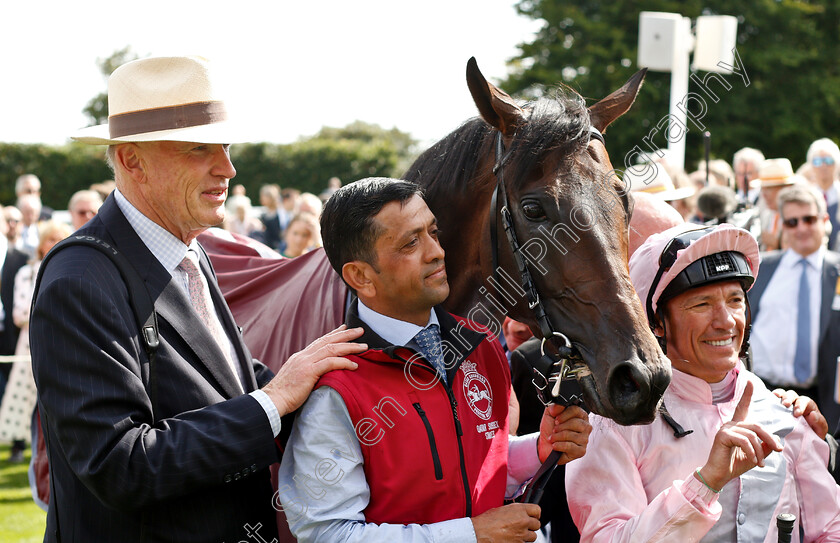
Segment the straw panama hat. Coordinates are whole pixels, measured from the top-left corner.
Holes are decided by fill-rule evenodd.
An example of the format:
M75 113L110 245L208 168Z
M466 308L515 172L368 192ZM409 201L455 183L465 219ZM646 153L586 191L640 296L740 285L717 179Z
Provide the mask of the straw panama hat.
M671 178L662 164L648 163L646 164L641 164L628 168L624 173L623 181L629 185L632 192L646 192L659 199L665 201L672 201L684 199L692 196L695 192L695 187L686 187L676 188ZM651 180L649 174L644 175L638 171L644 172L650 168L655 168L656 172Z
M214 144L225 144L246 142L241 126L230 121L225 103L219 93L221 85L208 60L201 57L159 57L136 60L122 65L111 74L108 83L108 100L109 114L108 123L79 130L72 138L82 143L98 145L109 145L129 142L180 141Z
M761 165L759 169L759 178L750 181L750 187L754 188L759 187L765 187L763 188L782 186L787 186L795 184L797 178L794 173L792 166L789 160L785 158L776 158L774 159L766 159Z

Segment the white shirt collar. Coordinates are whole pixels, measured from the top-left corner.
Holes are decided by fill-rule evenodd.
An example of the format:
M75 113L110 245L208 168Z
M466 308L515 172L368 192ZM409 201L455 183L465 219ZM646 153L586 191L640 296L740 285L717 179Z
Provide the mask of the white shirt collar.
M825 252L825 248L821 247L819 249L806 257L804 257L792 249L786 249L781 261L780 264L789 268L796 268L801 260L805 258L813 270L821 270Z
M117 188L114 192L117 205L142 241L164 268L172 274L186 255L188 250L192 249L198 254L198 245L196 240L191 241L189 247L171 233L147 217L125 198Z
M407 345L422 329L427 327L432 324L440 325L435 311L431 309L429 320L425 327L421 327L415 324L399 320L379 313L369 308L359 300L358 303L358 310L359 318L368 325L370 329L391 345L400 346Z

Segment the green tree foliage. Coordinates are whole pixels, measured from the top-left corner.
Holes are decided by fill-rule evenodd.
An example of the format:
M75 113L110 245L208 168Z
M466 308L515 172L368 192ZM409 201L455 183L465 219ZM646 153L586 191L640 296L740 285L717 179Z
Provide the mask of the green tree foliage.
M283 187L293 187L305 192L320 193L327 185L327 181L332 177L339 177L344 183L371 176L397 176L404 165L412 159L416 142L407 134L396 129L386 130L376 125L357 121L343 128L325 127L315 135L287 145L276 145L265 143L237 145L231 148L232 158L237 170L236 182L243 184L249 193L256 193L261 185L275 183Z
M97 58L97 64L106 81L116 68L125 63L134 60L139 57L132 51L130 46L127 46L122 49L116 51L106 58ZM92 98L84 108L83 112L88 118L90 122L89 126L99 125L107 122L108 114L108 106L107 93L103 92Z
M830 137L837 142L840 131L836 118L840 101L840 65L836 60L840 51L840 0L795 1L791 0L646 0L640 3L626 0L522 0L516 5L520 14L544 22L533 43L520 44L521 52L511 63L511 75L502 85L507 91L525 98L538 96L563 83L582 93L591 103L615 90L636 71L639 11L675 12L694 19L700 15L731 15L739 17L737 51L749 77L749 87L735 74L723 77L733 87L727 91L717 82L708 85L719 98L717 103L705 95L708 110L700 122L712 135L712 155L730 161L734 152L745 145L760 149L769 157L788 157L795 167L804 161L808 144L820 137ZM643 140L668 112L670 73L649 73L636 103L628 114L611 126L607 138L614 164L618 168L635 145L648 149ZM686 166L691 169L702 156L702 130L689 116L689 131L686 143ZM651 139L655 147L668 146L661 132ZM702 95L696 82L692 82L688 90ZM702 79L708 72L697 72Z

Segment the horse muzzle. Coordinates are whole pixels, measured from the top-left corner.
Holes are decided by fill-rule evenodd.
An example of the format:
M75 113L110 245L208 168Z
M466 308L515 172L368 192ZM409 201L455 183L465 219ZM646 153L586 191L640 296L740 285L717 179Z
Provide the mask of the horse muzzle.
M647 365L637 358L617 363L610 369L605 383L599 383L591 372L580 370L576 374L582 389L587 407L592 412L611 419L622 425L647 424L653 421L665 390L670 382L670 366L666 360L654 365Z

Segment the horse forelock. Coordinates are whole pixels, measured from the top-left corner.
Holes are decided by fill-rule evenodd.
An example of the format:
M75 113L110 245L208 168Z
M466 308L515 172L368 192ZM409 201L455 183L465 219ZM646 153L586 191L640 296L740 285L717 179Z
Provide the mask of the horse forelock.
M583 98L575 93L563 93L551 98L545 97L525 105L529 120L518 128L510 147L511 156L507 164L506 180L510 179L512 184L526 180L531 172L538 164L543 163L551 156L562 159L556 161L559 167L570 164L576 155L584 149L589 141L591 122Z
M565 164L586 147L589 140L590 118L583 98L572 91L564 92L560 91L552 97L544 97L523 105L527 121L518 126L507 151L509 157L505 164L505 179L513 189L525 180L533 169L551 154L565 158L557 164ZM488 178L479 171L483 165L495 163L495 140L497 132L480 117L473 117L421 154L402 177L423 186L428 199L440 194L474 193L476 189L486 188Z

